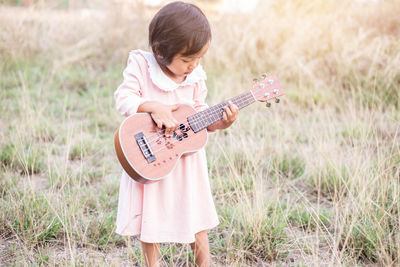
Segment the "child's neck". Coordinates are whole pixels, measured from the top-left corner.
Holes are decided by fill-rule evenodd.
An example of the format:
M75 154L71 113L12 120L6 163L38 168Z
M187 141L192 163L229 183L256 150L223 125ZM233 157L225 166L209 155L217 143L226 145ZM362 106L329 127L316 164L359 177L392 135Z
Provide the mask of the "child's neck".
M164 74L176 83L179 84L185 81L187 76L186 75L184 76L177 76L168 69L167 67L161 66L161 70L162 70Z

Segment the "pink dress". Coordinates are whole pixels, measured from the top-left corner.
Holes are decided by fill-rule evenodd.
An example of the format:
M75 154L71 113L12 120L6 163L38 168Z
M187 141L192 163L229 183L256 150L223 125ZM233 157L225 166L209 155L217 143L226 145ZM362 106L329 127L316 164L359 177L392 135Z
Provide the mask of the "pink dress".
M182 157L173 171L161 181L150 184L140 184L133 180L123 171L120 185L116 232L121 235L139 235L141 241L152 243L174 242L181 243L191 243L195 241L195 234L200 231L212 228L218 225L219 221L212 197L209 183L206 157L204 148L198 152ZM205 84L206 75L200 65L189 75L183 83L177 84L166 76L161 70L152 53L136 50L130 53L127 66L123 73L124 79L123 83L119 86L114 95L118 112L125 116L131 115L136 113L139 105L146 101L158 101L165 104L189 104L198 111L208 108L205 102L207 91Z

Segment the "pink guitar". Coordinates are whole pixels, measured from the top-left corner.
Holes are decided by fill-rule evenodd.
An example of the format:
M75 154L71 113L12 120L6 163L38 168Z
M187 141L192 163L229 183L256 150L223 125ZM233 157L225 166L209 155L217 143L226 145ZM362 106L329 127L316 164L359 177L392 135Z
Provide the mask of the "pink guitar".
M239 109L243 108L251 104L257 100L263 102L275 98L276 103L280 103L278 97L284 94L280 83L276 77L263 75L261 81L257 81L250 91L239 95L205 110L197 113L191 106L185 105L181 105L177 110L173 112L173 116L181 123L171 138L164 135L165 129L158 128L148 113L137 113L125 119L117 130L114 136L114 143L117 156L124 170L136 181L142 183L151 183L161 180L173 170L178 160L183 154L197 151L205 145L207 140L207 132L206 128L210 125L222 119L223 107L227 105L228 100L232 101ZM271 104L267 101L268 108Z

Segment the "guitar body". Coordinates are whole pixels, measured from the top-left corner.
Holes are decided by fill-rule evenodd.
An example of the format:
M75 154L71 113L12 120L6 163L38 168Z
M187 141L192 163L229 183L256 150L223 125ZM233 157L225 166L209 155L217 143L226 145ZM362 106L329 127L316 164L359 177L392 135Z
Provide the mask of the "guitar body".
M185 105L181 105L177 110L173 112L173 116L177 121L182 123L174 133L172 137L166 137L163 130L157 127L149 113L138 113L128 117L121 124L114 136L114 143L117 156L122 166L131 178L140 183L150 183L158 181L169 174L175 167L180 157L187 153L195 152L203 147L207 141L207 130L204 129L196 133L188 126L187 118L197 112L191 106Z

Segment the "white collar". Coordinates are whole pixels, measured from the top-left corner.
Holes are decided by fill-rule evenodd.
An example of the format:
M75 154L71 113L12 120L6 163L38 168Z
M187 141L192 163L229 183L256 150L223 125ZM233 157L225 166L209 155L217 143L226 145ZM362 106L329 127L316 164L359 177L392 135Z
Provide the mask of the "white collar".
M191 85L197 82L207 80L206 74L201 65L198 65L186 78L183 82L179 84L175 82L171 79L162 71L153 54L153 53L140 50L135 50L130 52L132 53L139 52L145 58L147 62L148 68L152 82L163 91L172 91L182 86Z

